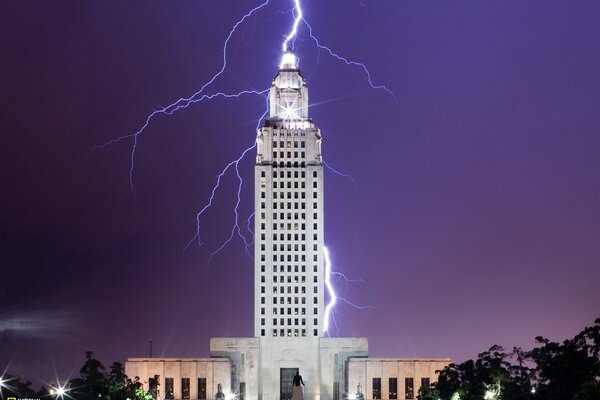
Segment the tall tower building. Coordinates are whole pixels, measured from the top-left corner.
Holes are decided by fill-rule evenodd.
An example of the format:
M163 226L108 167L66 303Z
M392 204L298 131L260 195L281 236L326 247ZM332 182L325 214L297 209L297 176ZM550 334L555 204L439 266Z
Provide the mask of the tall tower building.
M279 70L272 83L269 96L269 117L258 133L255 175L255 337L317 337L323 335L324 285L323 234L323 172L320 131L308 116L308 91L306 83L298 68L296 58L292 52L285 52Z
M299 368L305 383L303 398L313 400L342 400L348 398L359 398L393 400L414 399L419 386L426 386L437 378L436 371L448 364L450 359L428 359L368 358L368 342L366 338L331 338L324 330L325 291L323 166L321 152L322 137L320 131L308 116L308 89L293 53L285 52L269 93L269 117L257 135L257 149L255 169L254 337L215 337L210 340L210 358L128 358L125 372L131 377L140 376L145 389L154 394L154 398L167 399L290 400L292 396L292 379Z

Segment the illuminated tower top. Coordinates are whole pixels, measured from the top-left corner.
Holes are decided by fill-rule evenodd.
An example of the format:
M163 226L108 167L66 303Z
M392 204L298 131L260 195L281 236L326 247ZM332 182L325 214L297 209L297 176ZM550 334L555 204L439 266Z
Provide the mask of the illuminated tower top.
M298 68L296 56L290 51L286 51L282 57L278 72L272 83L270 91L270 110L269 119L274 120L291 121L308 120L308 91L306 83Z

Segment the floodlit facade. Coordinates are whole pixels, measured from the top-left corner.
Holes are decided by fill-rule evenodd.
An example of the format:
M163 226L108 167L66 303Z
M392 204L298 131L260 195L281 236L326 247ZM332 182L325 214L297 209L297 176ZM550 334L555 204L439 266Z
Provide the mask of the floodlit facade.
M369 359L367 338L331 338L326 335L325 295L324 214L323 166L321 153L322 137L319 129L308 116L308 87L298 68L296 58L291 52L286 52L271 87L269 118L258 132L255 171L255 213L254 338L212 338L210 342L211 359L129 359L126 363L126 374L131 377L139 376L146 389L154 388L154 375L160 376L156 398L185 399L212 399L236 395L237 400L290 400L292 396L292 378L298 368L305 382L304 395L307 400L343 400L361 393L365 399L414 399L420 384L436 381L436 371L449 363L450 359ZM222 392L217 391L220 383Z

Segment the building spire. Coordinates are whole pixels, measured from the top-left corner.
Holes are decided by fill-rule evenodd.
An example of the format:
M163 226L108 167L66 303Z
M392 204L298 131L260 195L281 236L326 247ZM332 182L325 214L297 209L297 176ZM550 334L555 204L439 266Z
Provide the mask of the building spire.
M280 70L293 69L295 70L298 69L297 60L297 58L291 50L287 50L283 53L282 58L279 67Z

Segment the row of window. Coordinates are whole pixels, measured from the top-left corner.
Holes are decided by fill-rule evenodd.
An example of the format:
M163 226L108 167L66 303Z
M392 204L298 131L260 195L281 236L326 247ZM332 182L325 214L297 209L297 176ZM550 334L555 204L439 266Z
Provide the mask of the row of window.
M285 189L285 188L289 189L293 188L296 189L300 189L298 188L304 189L306 188L306 184L303 180L299 182L296 180L292 182L291 180L286 180L279 183L276 179L273 182L273 189ZM317 181L313 181L313 188L317 188L319 186L318 185ZM261 182L261 187L262 189L266 188L266 186L265 181Z
M300 209L304 210L308 207L306 207L307 203L305 202L282 202L276 203L278 202L273 202L272 205L273 209L288 210L292 210L292 209L296 210ZM266 214L262 213L261 214L261 219L265 219ZM317 205L317 203L313 203L314 209L316 209Z
M287 199L306 199L306 193L304 192L287 192ZM274 209L278 209L278 204L280 209L285 209L285 202L276 203L278 202L273 202L272 204ZM262 201L260 205L261 209L266 209L266 202ZM287 209L292 209L292 202L287 202ZM312 198L315 199L318 197L316 190L313 194ZM302 208L303 210L306 207L304 202L300 202ZM313 203L313 208L317 209L317 203ZM283 191L280 199L284 199L283 195ZM298 209L298 206L295 206L295 209ZM264 198L264 196L261 197ZM300 197L299 194L300 193Z
M274 252L281 251L285 251L289 252L296 251L296 252L301 251L303 252L306 251L306 245L304 244L299 245L298 243L294 244L293 249L291 243L286 244L282 243L277 244L275 242L272 247ZM265 251L266 247L266 243L261 243L260 247L261 251ZM313 244L313 251L318 251L318 246L317 244Z
M273 244L273 251L278 251L278 247L280 251L289 251L287 252L296 251L306 251L306 245L304 244L299 245L298 243L294 244L292 248L292 243L285 244L280 242L279 247L277 244ZM261 245L261 250L264 251L266 246L263 242ZM317 252L318 248L316 244L313 245L313 250ZM274 237L274 240L276 240L276 237Z
M304 283L306 282L306 278L303 274L303 276L293 276L292 280L292 276L287 276L287 282L290 283ZM285 276L281 276L278 280L278 276L273 276L273 280L272 278L273 283L285 283ZM266 278L263 274L263 276L261 276L261 283L266 283ZM315 284L318 281L314 280Z
M294 337L302 336L304 337L308 335L306 329L287 329L287 331L284 329L273 329L272 333L274 337L281 336L281 337L285 337L287 332L287 336L289 337L296 336ZM313 332L313 336L318 336L318 329L314 329ZM265 336L265 330L261 328L261 336Z
M306 214L304 213L287 213L287 219L286 217L286 213L276 213L275 211L272 215L273 220L278 220L276 219L285 220L301 220L305 221L306 219Z
M279 171L279 174L277 171L273 171L273 173L272 177L275 178L292 178L292 176L295 178L300 178L298 177L305 178L306 176L305 171L293 171L293 175L291 171L287 171L287 174L285 173L286 171ZM262 170L264 171L261 171L261 178L266 178L266 171ZM317 178L318 174L318 172L317 171L313 171L313 178ZM297 173L300 172L300 174Z
M272 304L306 304L306 297L302 296L304 297L278 297L280 298L274 297L272 299ZM319 302L318 301L317 297L313 297L313 304L317 304ZM314 293L317 293L317 286L315 286L314 289ZM303 286L302 291L303 289L303 294L305 294L304 292L305 288Z
M274 326L278 325L278 321L280 326L281 325L300 325L305 326L306 324L306 319L304 318L300 319L296 318L292 319L293 318L287 318L287 320L284 318L273 318L273 324ZM318 319L314 317L314 326L318 325ZM262 317L261 321L261 325L265 326L264 319Z
M273 158L284 158L299 158L299 154L300 154L300 158L305 158L307 154L303 151L299 153L298 151L291 152L291 151L286 152L282 151L278 152L277 151L273 151Z
M285 273L286 269L284 265L280 265L279 268L279 272L281 273ZM299 271L299 266L294 264L293 268L294 272L298 273ZM306 267L307 266L303 265L300 268L302 273L306 273ZM290 273L292 272L292 265L287 265L287 272ZM278 269L277 265L273 265L273 273L277 273ZM314 264L313 268L313 272L318 272L318 266ZM265 273L265 265L261 265L261 272ZM264 277L263 275L260 282L265 282ZM290 282L289 278L288 277L288 282Z
M286 294L284 293L290 294L295 293L293 294L298 294L300 291L301 295L306 293L306 287L304 286L300 287L302 288L297 287L293 287L293 288L288 286L286 292L286 287L282 286L278 287L279 286L273 286L272 290L274 294L280 293L281 294ZM261 289L261 293L266 293L262 290L264 287L264 285ZM279 292L278 290L279 287Z
M279 261L278 259L277 254L273 254L273 261L275 262L280 261L281 262L285 262L286 260L285 254L279 254ZM306 256L305 254L301 254L299 258L299 255L294 253L293 258L295 262L297 262L301 259L302 262L306 261ZM292 261L292 256L291 254L287 254L287 261L290 262ZM316 262L318 261L318 256L317 254L313 254L313 261ZM261 261L266 261L265 259L265 255L261 253Z
M296 262L305 262L306 260L306 255L304 254L299 255L294 253L293 257L293 261ZM275 262L279 261L281 262L285 262L286 258L284 254L280 254L278 260L277 254L273 254L273 261ZM287 254L287 262L292 262L292 256L291 254ZM261 262L265 262L266 260L266 256L265 254L261 254ZM317 261L317 254L313 255L313 261Z
M281 191L279 192L275 190L273 192L273 198L275 199L279 198L284 199L285 197L286 192L287 194L287 198L291 198L292 194L297 192L289 192ZM294 182L293 186L291 182L288 182L287 189L305 189L305 183L301 181L299 186L298 182ZM266 196L265 191L261 191L261 198L265 198ZM318 186L316 181L312 183L315 190ZM286 189L283 185L280 189ZM295 198L298 198L297 194L295 194ZM301 197L304 198L306 197Z
M388 387L389 391L387 399L393 400L398 398L398 378L389 378L388 383ZM405 378L405 384L404 389L405 395L405 399L414 399L415 394L414 385L414 378L410 377L411 378ZM372 385L372 399L381 399L382 392L381 385L381 378L373 378ZM430 378L421 378L421 387L430 385Z
M294 188L295 189L305 189L306 185L305 181L302 181L298 182L297 180L293 182L289 180L282 182L278 185L278 184L277 180L274 180L273 185L273 189L286 189L284 188L290 189ZM261 183L261 188L266 188L266 185L263 184L265 183ZM317 187L313 185L313 188Z
M292 161L286 161L288 162L281 161L278 163L277 161L273 161L271 165L272 165L273 168L281 167L279 168L303 168L307 167L305 161L297 162L299 161L290 162Z
M207 383L206 378L198 378L197 393L197 399L202 400L207 400ZM149 380L149 391L154 399L162 398L160 395L160 386L157 378L152 376ZM191 399L190 378L181 378L181 396L177 398L186 399ZM174 378L165 378L165 390L164 399L175 399L174 392ZM245 382L240 382L239 390L236 396L236 400L245 400L246 389Z
M301 315L306 315L306 308L293 308L289 307L288 309L287 307L287 315L298 315L300 309ZM286 308L282 307L278 309L277 307L273 308L273 315L278 315L278 311L279 309L279 315L286 315L285 310L286 312ZM261 315L265 315L266 310L263 306L261 309ZM316 315L318 314L318 308L314 307L316 308L313 308L313 314Z
M282 141L276 142L278 141L273 141L273 148L277 148L279 142L279 147L282 148L286 148L290 149L293 145L293 148L298 148L300 142L300 144L301 148L305 148L305 141L288 141L286 142Z
M175 399L174 392L174 378L165 378L164 391L164 399ZM157 377L151 377L149 380L149 391L154 399L161 398L160 393L160 386ZM207 400L207 391L206 378L198 378L197 395L197 399L202 400ZM181 399L190 399L190 378L181 378ZM241 395L239 400L242 400Z
M301 297L301 303L298 297L287 297L287 299L284 297L280 297L279 300L279 304L305 304L305 297ZM266 304L266 299L265 297L261 297L261 304ZM277 297L273 297L273 304L278 304L278 299ZM313 304L318 304L318 298L314 296L313 300ZM317 287L315 285L314 289L316 294Z
M294 293L295 294L300 294L298 293L305 294L306 292L306 287L304 286L300 287L293 287L293 288L288 286L287 289L287 293L290 294ZM286 292L286 287L282 286L278 287L279 286L273 286L272 291L275 294L279 293L281 294L285 294ZM266 293L265 291L265 287L261 285L261 293ZM278 293L278 289L279 287L279 291Z
M287 234L287 240L290 241L299 241L297 240L305 241L306 239L306 235L305 233L299 234L297 233L293 234L289 233L291 234ZM286 237L284 233L279 234L273 233L273 241L277 241L278 239L282 241L286 241ZM260 236L260 240L265 241L266 239L266 234L261 232ZM317 233L313 234L313 240L317 240Z
M279 283L285 283L286 278L287 276L287 282L290 283L301 283L305 283L306 279L304 278L306 278L303 274L301 277L297 276L286 275L284 276L279 277ZM278 283L278 276L276 275L274 276L273 277L273 283ZM261 283L265 283L266 280L265 276L261 276ZM318 282L318 278L319 277L315 276L313 278L313 282L316 283Z

